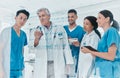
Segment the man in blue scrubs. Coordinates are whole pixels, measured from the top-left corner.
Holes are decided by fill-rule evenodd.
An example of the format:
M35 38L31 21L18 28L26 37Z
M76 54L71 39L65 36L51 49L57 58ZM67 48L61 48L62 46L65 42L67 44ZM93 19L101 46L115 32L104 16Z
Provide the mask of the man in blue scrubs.
M29 12L23 9L18 11L17 11L15 19L15 24L11 27L4 29L0 36L0 47L2 43L3 44L2 47L3 52L0 52L0 53L4 53L2 55L3 59L2 57L3 65L2 76L6 78L22 78L22 72L24 68L24 58L23 56L24 46L27 45L27 39L26 34L22 29L21 31L21 27L25 24L29 17ZM5 60L10 60L8 61ZM8 47L9 45L9 49ZM6 59L7 58L9 59ZM9 65L6 65L7 64Z
M70 74L73 76L75 76L75 75L77 72L78 61L79 55L80 43L82 39L85 32L84 32L83 28L79 25L76 24L76 21L78 17L77 18L77 13L75 9L70 9L68 12L68 19L69 25L65 25L64 27L66 31L68 36L68 40L70 44L70 48L72 53L72 56L74 60L74 65L70 67L72 68L70 69L74 69L69 72L73 72Z
M24 68L24 61L23 52L23 48L26 44L27 46L27 40L26 33L25 32L21 30L21 28L26 22L29 16L29 13L25 10L19 10L17 13L15 18L16 22L14 26L12 27L11 34L11 47L10 62L10 78L20 78L18 77L22 76L22 71Z

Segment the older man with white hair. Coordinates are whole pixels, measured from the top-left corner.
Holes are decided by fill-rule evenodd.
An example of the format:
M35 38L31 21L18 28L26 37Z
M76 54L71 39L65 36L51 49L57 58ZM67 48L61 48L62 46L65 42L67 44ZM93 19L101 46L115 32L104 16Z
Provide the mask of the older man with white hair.
M35 35L34 44L36 56L35 63L35 68L34 77L37 78L66 78L65 70L65 66L68 71L69 67L69 64L72 64L73 62L72 56L70 50L68 42L66 33L63 27L61 26L54 25L50 20L50 13L48 9L46 8L42 8L37 11L37 14L41 23L41 24L42 25L37 27L35 32L34 35Z

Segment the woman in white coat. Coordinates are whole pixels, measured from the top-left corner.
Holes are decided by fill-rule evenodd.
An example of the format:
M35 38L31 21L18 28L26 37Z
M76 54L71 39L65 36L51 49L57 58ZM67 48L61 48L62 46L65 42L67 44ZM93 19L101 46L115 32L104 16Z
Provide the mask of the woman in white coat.
M98 25L96 21L98 19L96 17L92 16L88 16L84 18L84 29L86 32L86 33L83 38L81 44L81 48L84 46L90 46L95 49L97 49L98 44L98 40L99 41L101 37L99 31L97 29ZM90 54L91 53L86 54L80 51L79 60L79 78L90 78L91 77L92 78L92 74L94 67L94 61L95 57Z
M42 25L37 27L38 28L35 32L35 36L34 43L36 56L35 61L35 67L34 74L34 78L66 78L65 67L67 66L68 68L68 64L73 64L72 56L70 50L68 42L66 33L62 26L60 27L55 25L50 22L50 14L48 9L46 8L42 8L40 9L39 9L37 14L38 14L40 21ZM49 72L48 71L48 63L49 59L48 59L51 54L52 56L52 58L53 64L52 66L53 68L54 69ZM48 74L50 73L53 72L54 76L50 77L48 77ZM40 31L37 30L40 29ZM48 53L51 52L50 54ZM50 35L47 35L48 34Z

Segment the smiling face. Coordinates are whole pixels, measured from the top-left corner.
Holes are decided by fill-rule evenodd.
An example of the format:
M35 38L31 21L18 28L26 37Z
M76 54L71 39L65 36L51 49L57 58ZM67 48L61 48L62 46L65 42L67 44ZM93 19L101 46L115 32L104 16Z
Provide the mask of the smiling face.
M77 17L78 16L74 13L68 13L68 21L70 25L75 24Z
M109 23L109 17L106 18L100 13L99 12L97 20L98 26L102 27L106 25L106 23Z
M20 14L15 17L16 23L16 25L20 28L25 24L27 20L27 16L23 13L18 13Z
M83 24L84 26L84 30L89 33L93 30L93 27L91 23L88 19L85 19Z
M44 11L40 11L38 14L38 16L42 25L46 26L50 21L50 16L51 15L47 14L47 12L43 10Z

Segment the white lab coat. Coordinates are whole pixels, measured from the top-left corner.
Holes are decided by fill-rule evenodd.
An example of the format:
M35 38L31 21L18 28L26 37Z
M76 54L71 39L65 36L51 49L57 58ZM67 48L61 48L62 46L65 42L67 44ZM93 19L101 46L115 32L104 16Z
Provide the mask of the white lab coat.
M4 77L6 78L10 78L10 50L11 52L10 48L11 44L10 46L11 38L11 27L4 29L2 33L0 35L0 59L3 59L2 66L3 64ZM1 63L0 65L1 67ZM1 69L0 68L0 70L1 70Z
M79 64L78 62L79 66L78 64L79 72L79 78L90 78L91 75L92 77L94 66L95 57L90 54L91 53L84 54L84 53L80 51L79 56ZM81 47L84 46L90 46L96 49L97 49L98 43L100 39L97 34L93 31L92 32L88 34L86 33L83 38L81 43Z
M61 25L61 27L54 25L52 25L52 32L53 34L51 35L52 37L53 47L54 48L53 51L54 67L54 70L55 78L66 78L65 71L65 61L67 65L68 64L73 64L73 61L71 53L68 42L67 36L65 31ZM41 38L39 42L39 44L35 49L36 56L35 61L35 67L34 74L34 78L47 78L47 57L46 44L45 33L42 25L41 27L43 34L43 36ZM62 33L62 35L59 34Z

